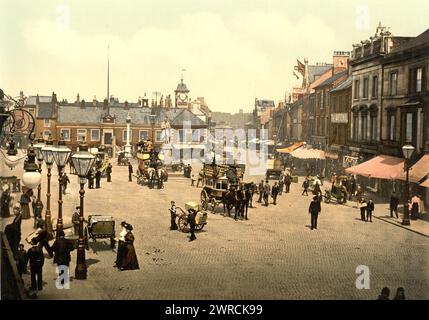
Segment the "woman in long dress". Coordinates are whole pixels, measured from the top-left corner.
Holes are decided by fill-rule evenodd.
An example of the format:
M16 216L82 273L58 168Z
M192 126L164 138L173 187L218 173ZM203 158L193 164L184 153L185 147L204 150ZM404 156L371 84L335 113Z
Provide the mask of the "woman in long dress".
M134 270L139 269L139 266L136 253L134 246L134 240L135 240L134 236L131 231L133 230L133 227L129 224L128 223L125 227L128 232L127 233L125 237L125 244L123 261L121 265L120 270Z

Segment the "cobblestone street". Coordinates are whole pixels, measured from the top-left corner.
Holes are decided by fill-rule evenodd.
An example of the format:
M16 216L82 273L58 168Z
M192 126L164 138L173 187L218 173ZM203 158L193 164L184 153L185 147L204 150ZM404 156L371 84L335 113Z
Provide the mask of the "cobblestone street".
M207 226L197 236L197 241L188 242L187 235L181 232L169 230L170 220L168 209L171 200L175 200L178 206L184 207L184 202L192 200L198 201L201 188L191 187L188 179L170 178L163 190L149 189L128 181L127 168L114 165L111 184L102 179L101 189L86 190L85 205L85 216L92 214L108 214L114 217L118 236L120 222L125 220L134 226L135 244L141 270L120 272L113 267L116 253L111 251L107 241L89 245L92 249L86 252L88 268L88 281L72 280L70 290L56 290L55 285L55 270L51 259L45 262L44 279L47 283L38 299L376 299L382 287L387 286L394 292L400 286L404 287L408 299L429 299L429 277L428 260L429 238L378 219L371 223L358 220L359 212L352 207L332 204L323 204L317 230L309 230L310 218L307 210L311 197L301 196L301 183L292 184L291 193L280 195L277 206L262 207L255 201L257 207L249 210L249 221L236 221L221 214L209 214ZM74 176L69 176L72 182L64 201L64 213L69 221L78 200L78 185ZM367 265L370 271L370 290L359 290L355 288L356 268L360 265ZM56 217L57 183L54 171L53 178L52 214ZM31 230L33 220L23 220L23 240ZM379 204L374 215L387 215L387 207ZM77 251L73 251L70 272L73 278ZM245 181L259 181L261 177L250 177L246 175ZM42 190L44 203L46 190ZM28 286L29 276L24 276Z

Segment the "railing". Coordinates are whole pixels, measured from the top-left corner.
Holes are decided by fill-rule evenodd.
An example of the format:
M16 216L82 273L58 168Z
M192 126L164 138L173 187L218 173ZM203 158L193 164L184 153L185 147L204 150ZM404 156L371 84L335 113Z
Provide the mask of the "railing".
M16 262L13 255L11 248L5 234L2 232L0 232L0 237L1 265L1 300L26 300L27 298L26 292L24 288L24 283L18 272Z

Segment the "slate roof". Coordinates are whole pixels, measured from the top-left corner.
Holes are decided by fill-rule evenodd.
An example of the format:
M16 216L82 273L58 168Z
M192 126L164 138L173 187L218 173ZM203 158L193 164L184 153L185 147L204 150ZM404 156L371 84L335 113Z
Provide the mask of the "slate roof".
M106 115L106 110L101 106L94 106L90 103L83 110L80 106L68 104L70 105L62 105L58 107L58 123L71 123L100 124L102 117ZM138 125L150 126L152 108L144 107L140 107L136 104L131 104L130 102L128 110L124 108L122 103L119 107L114 105L109 107L109 114L115 118L115 125L126 125L126 118L129 112L131 119L131 124ZM190 121L192 126L202 126L206 125L205 122L186 109L175 108L171 109L160 108L156 108L152 110L156 116L155 121L155 125L160 125L164 120L168 120L172 126L182 126L184 121Z
M416 37L412 38L393 50L392 49L392 53L400 52L405 51L409 49L418 47L422 45L428 45L429 43L429 29L428 29Z
M332 84L337 80L342 77L348 74L348 71L346 70L341 72L340 72L327 79L316 87L315 88L315 89L327 86Z
M335 92L347 89L351 87L352 85L352 75L348 75L350 76L343 82L336 87L331 90L331 92Z
M52 101L52 96L39 96L39 103L51 103ZM28 105L36 105L36 102L37 96L29 96L26 103Z
M323 74L327 71L333 67L333 65L332 64L329 64L325 65L310 65L308 66L309 76L309 80L311 84L313 82L317 79L314 78Z
M186 85L183 81L183 79L177 86L177 87L176 91L189 92L189 90L188 90Z
M54 108L51 103L47 104L48 103L40 103L39 106L37 113L37 117L39 118L46 119L52 118L54 110Z

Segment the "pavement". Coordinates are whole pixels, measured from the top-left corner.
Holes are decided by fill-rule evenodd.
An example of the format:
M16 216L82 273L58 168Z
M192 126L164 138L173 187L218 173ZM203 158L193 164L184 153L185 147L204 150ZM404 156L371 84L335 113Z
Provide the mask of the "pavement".
M376 299L382 287L388 286L393 294L397 287L404 287L407 299L429 299L429 293L429 240L426 236L429 232L427 224L412 221L411 228L420 228L422 235L400 227L393 221L386 222L384 206L378 205L374 214L380 219L374 219L372 223L360 221L358 209L348 206L333 204L323 204L317 230L310 230L308 208L311 197L301 196L301 183L293 184L290 193L279 196L277 205L263 207L256 203L256 208L249 209L249 221L236 221L217 212L209 214L208 223L193 242L188 242L187 234L169 230L170 216L168 209L171 199L181 206L187 201L198 201L201 188L191 187L189 179L169 179L163 190L151 189L128 181L128 168L114 165L111 184L102 179L101 189L85 190L85 214L108 214L114 217L119 235L119 223L124 220L134 225L135 246L141 270L119 271L113 267L116 253L111 251L108 241L90 242L90 250L86 252L88 280L71 279L70 289L57 290L55 286L55 268L51 260L46 260L44 271L45 287L38 295L38 299L212 299ZM79 202L77 177L70 176L69 194L64 197L63 213L70 220L75 207ZM368 266L370 274L370 289L357 289L355 284L358 276L356 270L360 265ZM54 171L52 190L52 215L57 216L57 183ZM31 232L33 219L23 221L23 237ZM262 177L245 175L245 180L258 182ZM76 255L73 251L70 275L74 274ZM24 276L25 284L29 287L29 276Z

